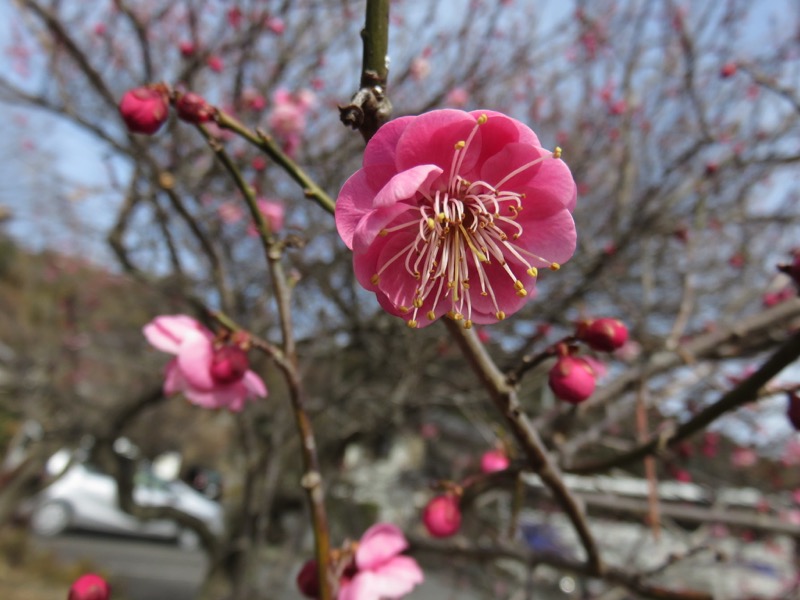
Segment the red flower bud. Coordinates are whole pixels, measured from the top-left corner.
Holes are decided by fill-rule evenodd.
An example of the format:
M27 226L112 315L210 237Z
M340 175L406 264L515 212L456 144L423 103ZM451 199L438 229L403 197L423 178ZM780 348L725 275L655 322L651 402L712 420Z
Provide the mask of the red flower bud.
M162 83L131 89L124 94L119 104L119 112L131 132L151 135L158 131L168 118L168 96L166 88Z
M193 92L179 94L175 102L175 106L178 117L183 121L194 124L207 122L213 119L215 112L215 108L207 103L203 97Z
M446 494L437 496L430 500L424 509L422 517L423 523L430 535L441 538L452 536L459 530L462 516L460 511L458 498L452 494Z
M482 455L481 460L481 471L485 474L502 471L508 468L510 462L505 453L501 450L489 450Z
M188 41L184 41L179 43L179 50L182 56L187 58L193 55L196 49L194 43Z
M590 397L595 388L595 374L592 368L585 360L571 356L561 356L550 370L548 384L557 398L575 404L581 403Z
M296 578L296 582L299 590L306 597L314 599L318 598L320 589L317 565L316 560L310 559L303 565Z
M108 600L110 596L110 588L107 582L101 576L90 573L80 576L72 585L69 591L68 600Z
M246 354L240 347L227 345L219 348L215 348L210 369L210 373L215 382L219 384L225 384L234 383L241 380L249 368L249 362Z
M622 347L628 339L628 331L626 326L622 322L617 319L607 318L602 318L591 321L578 324L576 336L594 350L605 352L612 352Z

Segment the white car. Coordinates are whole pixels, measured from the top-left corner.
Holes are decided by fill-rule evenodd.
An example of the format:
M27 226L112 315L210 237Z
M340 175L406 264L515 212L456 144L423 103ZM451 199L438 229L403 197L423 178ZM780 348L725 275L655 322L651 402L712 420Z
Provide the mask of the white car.
M193 530L183 528L171 520L156 520L142 521L123 511L117 503L117 487L115 479L84 462L76 461L69 465L70 451L59 451L48 462L47 470L50 475L56 475L66 468L64 473L36 497L30 520L32 531L41 536L55 536L68 529L79 529L175 540L184 548L195 548L199 546L199 538ZM220 504L207 498L181 481L164 481L145 469L135 475L134 500L141 505L167 505L183 511L203 521L215 535L221 535L224 526L223 511Z

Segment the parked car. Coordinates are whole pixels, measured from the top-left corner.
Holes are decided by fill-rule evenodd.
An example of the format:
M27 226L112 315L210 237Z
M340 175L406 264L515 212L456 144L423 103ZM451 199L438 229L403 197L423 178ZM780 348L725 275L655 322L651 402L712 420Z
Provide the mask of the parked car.
M174 539L184 548L195 548L199 546L199 539L194 530L183 528L173 520L140 520L125 512L119 507L116 481L109 475L102 472L88 462L76 460L70 464L71 452L63 450L56 453L48 462L48 474L54 476L67 470L35 498L30 520L31 529L40 536L55 536L68 529L80 529L163 539ZM164 481L145 468L135 474L133 498L139 505L167 505L183 511L204 521L211 531L219 536L223 530L223 511L220 504L207 498L181 481Z

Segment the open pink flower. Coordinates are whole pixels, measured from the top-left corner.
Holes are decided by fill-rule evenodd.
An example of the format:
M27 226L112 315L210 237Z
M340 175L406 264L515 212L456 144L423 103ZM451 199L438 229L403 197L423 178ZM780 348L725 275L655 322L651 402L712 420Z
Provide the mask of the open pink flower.
M410 592L415 586L423 581L423 573L416 561L410 557L399 554L408 547L408 542L399 528L389 523L379 523L369 528L359 541L355 556L356 573L350 580L342 580L337 598L339 600L376 600L400 598Z
M341 238L354 252L354 268L361 286L375 293L383 309L406 320L410 328L424 327L445 314L469 327L474 323L494 323L519 310L534 294L538 268L556 269L574 253L577 235L571 213L576 201L576 187L568 167L559 159L560 151L551 152L542 148L534 132L520 122L497 112L446 109L394 120L381 127L366 147L362 168L349 178L340 192L336 208L336 223Z
M216 342L213 333L196 320L186 315L165 315L156 318L144 327L143 332L150 344L160 350L177 356L167 365L164 392L167 396L180 392L192 403L205 408L217 409L226 408L234 412L241 411L247 399L267 396L267 390L261 378L248 368L250 364L242 347Z

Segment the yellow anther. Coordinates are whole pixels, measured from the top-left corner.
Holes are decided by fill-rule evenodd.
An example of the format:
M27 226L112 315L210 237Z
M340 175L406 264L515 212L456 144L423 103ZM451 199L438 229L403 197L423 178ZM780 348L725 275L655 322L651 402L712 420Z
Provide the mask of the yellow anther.
M523 297L527 296L527 291L524 289L519 289L521 290L517 290L516 295L519 297Z
M514 283L514 287L516 290L520 290L524 289L524 285L522 281L520 280L516 280Z
M466 290L470 289L470 285L468 281L467 280L463 280L465 281L462 281L462 287L465 291Z
M486 123L488 120L488 116L485 114L481 114L477 120L478 125L482 125Z
M559 263L554 262L552 263L551 263L549 267L551 271L556 271L560 270L561 267Z
M388 235L388 230L384 228L385 229L380 230L379 235L379 236L384 237Z
M505 319L506 318L506 314L502 311L498 311L495 315L499 322Z
M379 281L379 276L378 274L374 274L371 278L370 280L373 285L377 285Z
M558 159L560 159L562 154L562 150L560 147L556 147L553 152L553 158Z
M462 141L458 141L454 146L454 149L458 150L462 149L466 146L466 142L464 140L460 140Z
M535 267L530 267L527 271L527 272L530 276L535 278L536 277L538 276L538 269Z
M448 281L447 284L448 289L452 289L455 287L455 283L452 281Z
M473 324L472 320L467 319L464 323L464 328L467 329L471 329Z
M418 297L413 300L413 306L418 309L422 307L423 303L423 299Z
M433 310L429 310L427 314L427 318L432 321L435 320L436 316L435 312Z
M414 277L416 280L420 280L421 279L421 275L418 270L414 272Z
M432 217L428 217L426 223L427 221L427 225L430 230L434 230L436 225L435 222L435 221Z
M418 324L416 320L412 319L406 322L408 327L413 329L417 328Z
M407 307L403 305L402 305L398 307L398 309L399 311L404 314L408 313L410 309Z
M484 291L483 290L480 294L480 295L485 297L488 296L488 292Z
M447 218L445 213L441 212L437 215L437 219L441 222L444 222Z
M456 321L459 321L464 319L464 318L463 314L457 312L453 314L452 319Z

